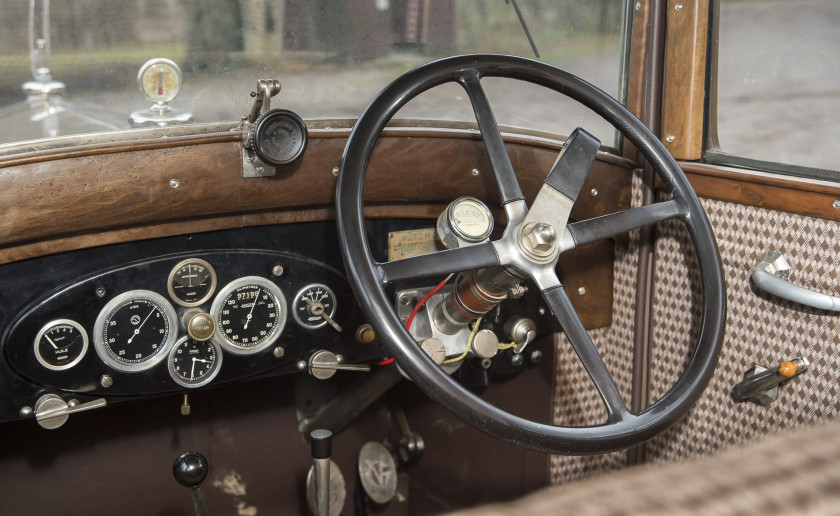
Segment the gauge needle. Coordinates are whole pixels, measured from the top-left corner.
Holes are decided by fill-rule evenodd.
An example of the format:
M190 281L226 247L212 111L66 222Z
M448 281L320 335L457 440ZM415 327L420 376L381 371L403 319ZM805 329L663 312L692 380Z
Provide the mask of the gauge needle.
M192 364L190 378L193 379L194 377L194 370L197 359L194 356L192 359Z
M261 288L258 288L256 295L255 295L251 310L247 316L245 324L243 329L247 329L250 321L252 318L252 314L255 307L256 306L258 297L261 290Z
M309 307L310 311L313 315L322 317L325 321L337 331L342 333L342 327L337 323L327 314L325 309L322 303L314 301L308 298L304 298L306 302Z
M190 265L188 265L188 269L187 269L189 281L189 287L192 287L192 275L191 270L192 266Z
M130 344L132 343L134 337L138 335L141 329L144 325L145 323L154 312L157 308L155 305L143 321L138 328L135 329L133 335L128 339L127 343Z
M44 336L53 347L57 350L59 349L59 348L49 336L45 333Z

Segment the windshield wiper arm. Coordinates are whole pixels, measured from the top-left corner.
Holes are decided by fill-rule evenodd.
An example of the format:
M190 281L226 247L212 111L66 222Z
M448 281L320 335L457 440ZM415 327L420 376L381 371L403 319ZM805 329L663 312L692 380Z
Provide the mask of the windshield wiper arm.
M523 29L531 47L536 57L539 58L541 57L530 32L519 8L516 0L505 0L505 4L512 4L516 14Z

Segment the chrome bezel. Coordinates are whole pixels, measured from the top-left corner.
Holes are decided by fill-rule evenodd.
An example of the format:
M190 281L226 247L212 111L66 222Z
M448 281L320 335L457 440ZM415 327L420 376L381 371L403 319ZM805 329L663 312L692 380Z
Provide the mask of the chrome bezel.
M43 326L37 334L34 343L34 350L37 361L44 367L51 370L57 371L69 369L79 363L85 355L89 346L89 338L87 333L80 323L70 319L57 319L50 322ZM43 357L40 352L39 346L41 338L45 335L48 330L61 325L68 325L74 327L82 336L83 340L82 349L78 356L66 364L58 366L48 363Z
M168 103L178 96L181 90L183 82L183 74L179 66L172 60L164 58L154 58L149 60L141 66L137 76L137 81L138 87L145 97L151 102L163 104ZM172 68L176 75L178 83L176 87L172 89L168 95L160 98L156 98L149 96L143 86L143 76L151 67L156 65L164 65Z
M337 300L333 291L325 285L320 283L312 283L299 290L294 299L292 312L295 320L300 326L306 329L317 329L326 325L327 321L321 318L321 322L314 324L302 320L298 314L297 308L297 304L304 292L315 287L321 288L325 290L333 301L332 310L328 312L328 317L333 318L337 309Z
M216 377L220 370L222 362L223 353L220 344L212 339L205 341L196 341L203 344L208 343L213 346L216 354L216 358L214 362L213 369L208 376L197 382L193 382L180 377L175 371L173 365L173 356L178 349L186 342L192 339L188 336L183 336L177 340L168 354L167 363L170 376L176 383L184 387L191 388L197 388L208 384Z
M171 270L167 279L167 290L172 300L177 304L184 307L196 307L208 301L214 295L217 285L217 276L213 267L205 260L198 258L189 258L180 262ZM176 272L183 267L191 263L200 265L204 267L210 272L211 284L207 294L197 301L193 302L188 302L181 299L176 295L173 287L173 283Z
M178 319L174 308L165 297L155 292L144 290L133 290L118 295L108 302L100 312L95 322L93 339L96 352L103 363L116 370L130 373L143 371L151 368L158 364L167 356L169 350L177 338ZM162 344L156 352L148 357L145 361L137 363L127 363L121 361L109 352L110 347L105 343L103 332L107 320L117 308L129 301L145 299L158 305L168 322L168 330Z
M213 302L210 313L216 324L216 331L211 339L219 343L224 350L236 355L249 355L259 352L273 344L285 326L288 310L286 300L280 288L273 282L265 278L257 276L246 276L233 281L220 290ZM275 299L277 305L281 310L277 323L269 334L260 342L256 345L251 347L245 347L240 344L229 339L225 334L219 316L226 299L231 293L240 288L254 285L261 286L267 290Z

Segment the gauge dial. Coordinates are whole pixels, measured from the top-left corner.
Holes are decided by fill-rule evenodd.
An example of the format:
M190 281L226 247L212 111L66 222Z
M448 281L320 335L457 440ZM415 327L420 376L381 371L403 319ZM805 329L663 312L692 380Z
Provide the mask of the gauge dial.
M79 323L68 319L59 319L49 323L42 328L37 335L34 342L35 356L39 363L48 369L55 370L69 369L82 359L88 347L88 334Z
M181 70L176 63L168 59L162 58L158 58L147 61L141 68L138 75L138 85L140 89L149 100L156 103L166 103L174 99L179 93L181 88L183 76Z
M298 115L290 111L281 109L274 109L263 114L255 121L251 138L251 147L261 160L267 164L275 167L287 165L293 162L301 156L307 146L308 136L306 125Z
M215 271L209 263L201 259L191 258L178 263L170 273L167 282L168 291L172 299L181 306L190 307L197 306L207 301L215 291L217 278Z
M216 337L224 349L235 354L247 354L254 353L270 345L281 332L286 322L286 301L280 289L271 281L261 277L252 276L241 278L230 283L220 291L212 306L211 312L217 324Z
M337 308L335 296L332 290L328 287L322 284L312 284L303 288L296 296L293 305L293 314L296 321L303 327L309 329L314 329L319 328L327 324L328 320L333 318Z
M222 353L219 344L211 341L198 341L186 336L178 340L169 354L168 364L170 375L175 382L185 387L194 388L206 385L217 375L221 367Z
M143 290L136 290L121 294L110 301L100 313L96 321L94 331L94 346L99 357L108 365L118 370L129 372L134 372L149 369L165 358L166 352L177 337L177 318L174 308L164 297L154 292Z
M478 199L471 197L461 197L452 202L440 215L436 225L437 237L446 248L456 248L462 245L478 243L488 238L493 230L493 217L488 207Z

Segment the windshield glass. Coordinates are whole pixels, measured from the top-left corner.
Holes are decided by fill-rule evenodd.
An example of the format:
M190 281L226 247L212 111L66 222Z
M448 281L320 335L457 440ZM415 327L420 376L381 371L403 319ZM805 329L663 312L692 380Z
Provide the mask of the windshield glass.
M579 0L559 2L544 0L207 0L143 0L114 2L103 0L0 0L0 144L63 135L122 130L148 122L141 114L161 105L180 115L179 122L230 122L240 120L250 109L257 79L278 79L283 87L271 106L292 109L305 118L355 118L380 89L397 76L425 62L449 55L480 52L513 54L543 60L578 75L619 98L623 0ZM614 130L589 111L553 93L511 81L488 79L484 85L500 123L565 134L582 125L608 145L614 142ZM460 86L446 85L423 95L403 109L398 116L474 122L468 100ZM154 57L171 60L182 70L158 63L146 67L143 83L146 94L138 87L138 70Z

